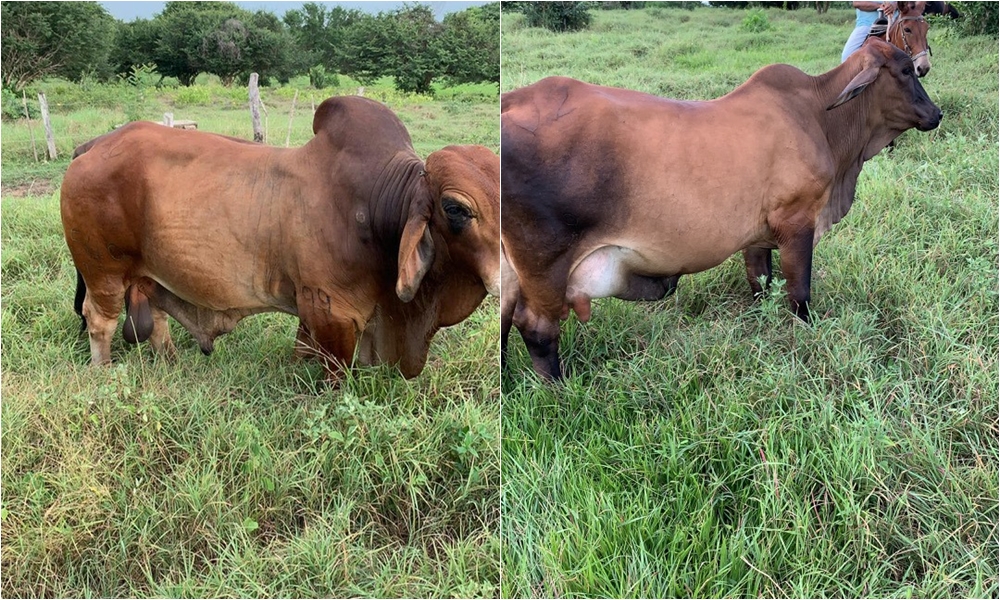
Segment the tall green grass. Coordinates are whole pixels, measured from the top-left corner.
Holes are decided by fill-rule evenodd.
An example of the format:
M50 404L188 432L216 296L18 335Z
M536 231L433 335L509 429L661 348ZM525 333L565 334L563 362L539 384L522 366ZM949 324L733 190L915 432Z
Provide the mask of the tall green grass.
M489 298L468 320L435 336L426 370L408 382L393 368L358 368L335 390L323 384L320 365L291 359L296 320L283 314L249 318L217 343L214 355L202 357L193 338L172 322L179 355L174 363L154 358L147 346L131 347L115 336L112 367L90 368L88 345L72 306L75 275L58 216L58 188L72 145L66 144L59 162L39 165L12 144L27 134L24 123L3 124L2 271L2 388L0 444L3 460L0 517L0 591L6 597L495 597L499 592L499 410L497 302ZM496 97L490 102L398 97L389 102L406 123L422 156L448 143L482 143L498 149ZM247 112L224 100L175 108L168 92L150 99L152 115L172 107L176 118L196 118L201 129L243 136L249 129ZM57 129L83 141L106 131L122 115L119 108L61 109L55 92L49 94ZM264 95L270 111L271 143L283 144L292 96ZM310 91L299 94L291 142L295 146L311 136Z
M930 133L908 132L894 150L866 163L851 213L820 242L813 261L813 325L800 324L786 308L780 281L761 304L752 303L739 256L706 273L683 278L675 296L658 303L596 302L591 322L564 321L561 348L569 376L561 386L539 383L516 332L502 386L503 597L769 597L997 597L998 589L998 153L998 64L994 39L954 37L936 26L931 32L934 68L922 84L946 113L940 128ZM680 98L707 99L729 92L763 65L784 61L815 75L835 67L853 21L853 11L762 11L770 28L756 33L742 28L746 11L658 6L635 11L597 11L590 31L559 35L525 26L519 14L503 15L502 89L506 91L554 74Z

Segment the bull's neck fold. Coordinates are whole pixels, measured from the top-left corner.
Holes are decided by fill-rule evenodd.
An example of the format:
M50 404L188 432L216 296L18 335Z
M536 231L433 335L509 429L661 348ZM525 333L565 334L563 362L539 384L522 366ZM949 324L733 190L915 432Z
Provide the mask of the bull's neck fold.
M404 228L411 211L412 202L425 202L427 197L426 182L423 176L425 164L411 151L402 151L395 154L380 171L372 187L369 198L369 208L371 212L373 232L376 238L393 247L397 247Z

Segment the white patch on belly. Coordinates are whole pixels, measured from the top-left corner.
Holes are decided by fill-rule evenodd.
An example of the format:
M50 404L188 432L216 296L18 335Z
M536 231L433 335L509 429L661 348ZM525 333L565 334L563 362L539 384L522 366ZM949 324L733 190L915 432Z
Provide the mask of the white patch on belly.
M585 297L589 299L611 297L625 291L629 275L632 270L629 263L637 262L638 256L632 249L617 246L603 246L589 254L573 268L569 276L566 295L567 301L571 302L575 299Z

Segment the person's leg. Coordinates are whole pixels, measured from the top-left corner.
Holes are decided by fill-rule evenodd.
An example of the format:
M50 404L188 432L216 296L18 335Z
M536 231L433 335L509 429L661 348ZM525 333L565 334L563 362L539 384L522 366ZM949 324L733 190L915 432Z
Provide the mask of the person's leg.
M848 57L860 48L869 30L869 27L861 26L863 27L856 27L848 38L842 53L841 62L845 62Z

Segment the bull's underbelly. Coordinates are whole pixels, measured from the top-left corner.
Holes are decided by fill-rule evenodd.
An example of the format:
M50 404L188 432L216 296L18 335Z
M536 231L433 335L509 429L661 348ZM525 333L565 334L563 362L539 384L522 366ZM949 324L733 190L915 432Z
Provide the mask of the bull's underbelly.
M714 244L710 247L693 249L682 244L659 247L652 243L645 244L632 241L617 240L600 244L584 252L569 272L566 296L568 301L580 298L628 297L636 288L636 278L665 278L704 271L722 263L730 256L748 245L742 240Z
M279 281L271 281L273 275L262 269L251 260L242 260L230 250L228 254L215 250L193 254L189 252L159 253L155 256L143 256L142 269L136 274L152 279L181 299L196 307L221 312L237 312L245 314L274 311L296 314L294 289L284 290Z

